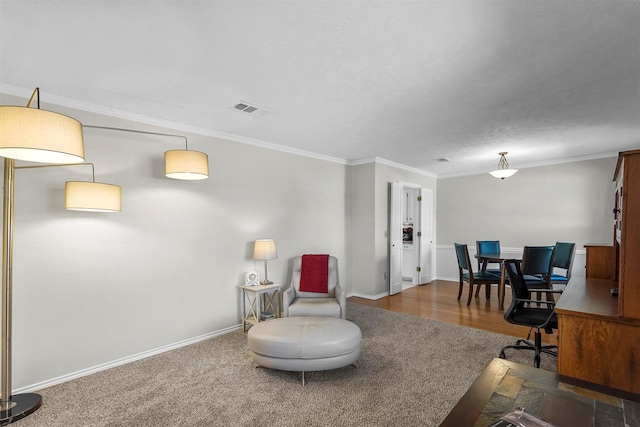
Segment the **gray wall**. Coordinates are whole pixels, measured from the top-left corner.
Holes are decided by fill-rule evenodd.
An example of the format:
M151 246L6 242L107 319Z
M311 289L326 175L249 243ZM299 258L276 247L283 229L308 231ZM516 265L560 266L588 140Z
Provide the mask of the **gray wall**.
M379 160L377 161L350 167L351 181L353 197L353 216L350 220L350 224L352 240L352 282L353 286L351 295L374 299L388 295L388 241L387 237L388 223L388 213L389 183L400 181L416 184L433 190L434 201L436 196L436 178L422 173L414 172Z
M540 245L553 244L557 241L576 242L578 255L573 271L584 274L584 243L612 243L613 176L616 157L598 159L523 169L509 179L499 180L487 174L438 180L438 209L437 272L438 278L448 279L457 278L457 270L452 243L468 243L470 252L475 251L475 240L500 240L503 248L518 253L526 245Z

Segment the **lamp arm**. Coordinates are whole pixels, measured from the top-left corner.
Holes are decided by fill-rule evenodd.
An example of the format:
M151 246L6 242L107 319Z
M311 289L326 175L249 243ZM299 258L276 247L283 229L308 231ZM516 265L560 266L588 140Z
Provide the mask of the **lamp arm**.
M33 103L34 100L37 100L37 109L40 109L40 102L39 93L39 89L40 88L36 87L30 99L27 104L27 108L31 107Z
M81 166L91 165L92 169L92 179L95 183L95 171L94 164L90 162L84 162L82 163L57 164L34 165L24 166L15 166L14 169L32 169L41 168L58 167Z
M83 123L82 127L85 128L99 129L116 131L134 133L151 135L172 137L181 138L185 139L185 147L188 151L188 141L186 136L182 135L154 132L137 130L121 128L93 125L84 125Z

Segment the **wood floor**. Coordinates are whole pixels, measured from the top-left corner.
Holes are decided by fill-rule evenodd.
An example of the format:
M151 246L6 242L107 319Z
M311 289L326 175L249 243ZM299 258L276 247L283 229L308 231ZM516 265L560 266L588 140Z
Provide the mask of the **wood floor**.
M392 296L388 296L377 300L371 300L352 296L348 300L355 303L371 306L420 317L433 319L462 326L470 327L522 338L527 336L529 328L508 323L503 318L504 311L498 310L498 302L497 287L493 287L490 300L486 300L483 287L479 297L473 299L470 306L466 306L468 288L465 284L461 300L457 301L458 282L436 280L431 283L412 287ZM543 333L542 342L557 343L557 333L550 335ZM508 287L505 298L505 309L509 307L511 300L510 290Z

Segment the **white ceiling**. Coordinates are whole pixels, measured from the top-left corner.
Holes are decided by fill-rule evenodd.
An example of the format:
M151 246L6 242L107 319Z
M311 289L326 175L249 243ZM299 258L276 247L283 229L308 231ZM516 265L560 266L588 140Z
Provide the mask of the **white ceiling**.
M41 97L54 96L63 103L86 106L118 116L145 117L149 123L176 123L178 128L245 141L271 144L349 161L377 157L432 173L440 177L487 171L496 168L499 151L508 151L508 160L513 168L604 156L626 149L640 148L640 1L543 1L539 0L413 1L127 1L58 1L1 0L0 4L0 92L28 97L35 86L41 87ZM240 99L268 110L250 115L233 109ZM445 156L451 163L435 162Z

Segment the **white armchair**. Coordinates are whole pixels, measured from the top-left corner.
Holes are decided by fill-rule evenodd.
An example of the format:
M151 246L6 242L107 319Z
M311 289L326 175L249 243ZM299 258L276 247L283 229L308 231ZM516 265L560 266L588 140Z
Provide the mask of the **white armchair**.
M283 292L282 303L282 314L284 317L303 316L312 316L333 317L346 319L346 293L339 283L338 272L338 260L334 257L329 255L328 264L328 285L326 293L310 292L300 291L300 282L302 266L302 257L300 256L293 259L291 279L290 286Z

